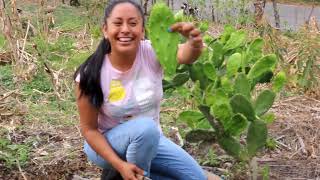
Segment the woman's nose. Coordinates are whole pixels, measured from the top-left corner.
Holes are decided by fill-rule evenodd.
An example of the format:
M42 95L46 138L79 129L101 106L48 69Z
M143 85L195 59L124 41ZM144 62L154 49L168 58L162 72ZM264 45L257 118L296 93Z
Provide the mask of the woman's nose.
M129 25L126 23L124 23L121 28L121 32L129 32L130 30Z

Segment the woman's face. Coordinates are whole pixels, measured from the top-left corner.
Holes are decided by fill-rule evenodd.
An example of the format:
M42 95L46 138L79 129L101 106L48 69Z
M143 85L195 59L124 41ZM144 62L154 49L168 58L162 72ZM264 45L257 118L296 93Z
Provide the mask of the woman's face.
M103 31L105 38L108 38L111 44L112 53L131 54L135 54L138 48L140 42L144 37L143 20L139 11L135 6L129 3L120 3L114 7L112 11L106 21L106 23L103 27Z

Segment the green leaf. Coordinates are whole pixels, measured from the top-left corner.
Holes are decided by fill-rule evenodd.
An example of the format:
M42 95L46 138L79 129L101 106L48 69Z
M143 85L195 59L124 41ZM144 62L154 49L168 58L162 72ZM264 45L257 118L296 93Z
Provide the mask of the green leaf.
M246 39L247 35L245 31L236 31L231 34L230 38L225 45L223 49L224 49L224 53L225 52L229 50L235 49L244 44Z
M201 62L195 62L194 64L190 65L190 72L189 70L191 80L195 82L195 81L199 80L200 82L202 78L203 79L204 74L203 71L203 66Z
M282 71L278 73L274 78L272 83L272 87L273 91L277 93L281 91L281 90L284 86L286 82L286 77L285 72Z
M174 88L174 85L170 82L164 79L162 81L163 91L167 91L169 89Z
M248 62L251 63L255 63L260 57L261 59L262 53L262 51L264 43L263 39L259 38L256 39L250 43L250 44L247 50L247 57L249 58Z
M232 33L236 31L236 30L233 26L229 25L226 25L225 24L223 33L220 37L220 41L224 44L229 40Z
M254 121L256 118L255 114L254 109L250 101L244 96L240 94L237 94L233 96L230 101L230 106L231 104L232 109L235 114L240 113L244 115L249 121Z
M175 75L172 81L172 84L175 86L180 86L187 82L189 79L189 73L187 72L183 72L185 73L179 73Z
M274 69L277 61L277 58L275 54L272 54L265 56L258 60L250 70L247 76L248 76L249 79L255 79L261 75L269 71Z
M185 17L183 13L183 10L179 10L174 16L175 22L181 22L185 21Z
M210 124L207 119L204 119L200 120L196 125L195 124L196 128L201 129L206 129L209 130L207 129L212 129L212 126Z
M234 90L235 94L241 94L249 99L251 98L251 86L249 81L244 73L239 73L241 74L238 74L235 80L234 86Z
M249 156L251 156L251 157L255 155L257 151L265 145L267 138L267 128L266 123L260 120L256 120L256 121L251 122L251 124L249 125L246 142L247 142L247 148Z
M222 77L221 80L221 87L226 93L231 94L233 90L233 86L232 83L229 78L225 77Z
M196 123L200 121L201 119L205 118L203 114L201 112L195 111L185 111L181 113L180 113L178 118L183 121L187 123L189 127L194 128L195 128Z
M204 66L201 62L198 62L194 63L191 67L190 65L190 70L189 72L191 80L195 82L195 81L199 81L200 82L200 86L203 90L207 87L208 83L208 79L204 72Z
M261 92L257 98L254 104L255 108L255 111L258 116L260 116L267 112L272 106L274 102L276 94L273 92L269 90L265 90Z
M238 70L241 66L241 54L239 53L233 53L235 54L231 55L227 61L227 74L230 79L233 75L234 77L238 71Z
M214 98L215 97L214 101L211 102L211 104L217 106L215 105L228 104L229 100L229 99L226 93L221 89L216 89L214 93L213 94Z
M253 53L258 53L258 54L262 53L262 50L264 43L263 39L259 38L256 39L250 43L250 45L248 49L248 51L249 51Z
M209 26L209 23L206 21L201 21L199 27L200 31L203 33L208 30Z
M229 120L230 122L230 120L232 116L233 115L232 110L229 104L225 103L227 104L223 104L215 105L211 106L210 111L211 114L217 119L225 126L225 125Z
M271 80L273 76L273 72L270 70L266 70L266 71L259 75L254 77L255 78L251 79L251 85L252 89L257 83L267 83L271 81L269 80Z
M178 45L180 42L180 35L175 32L168 32L169 27L176 22L173 14L169 7L162 3L157 3L152 8L147 27L149 36L152 43L153 48L154 48L158 59L164 70L166 77L171 77L175 73L177 65L176 55L177 53Z
M274 113L268 113L264 114L264 115L260 117L266 124L270 124L274 122L275 118L275 117Z
M204 42L207 46L211 44L214 40L215 39L211 36L207 34L206 33L203 37L203 40Z
M223 62L223 54L224 56L223 49L223 45L219 42L218 41L214 42L210 47L212 48L212 56L211 60L216 68L220 68Z
M186 141L193 143L199 142L202 141L212 141L216 139L215 134L216 133L212 130L196 129L195 129L188 132L187 132L185 137Z
M217 75L216 74L216 70L213 64L209 62L205 62L204 65L204 69L203 69L205 74L207 77L208 78L213 81L215 81Z
M198 81L196 81L193 87L192 92L194 100L199 104L203 103L202 102L203 97L202 96L202 91L200 87L200 82Z
M233 116L231 120L226 123L225 131L229 134L233 136L237 136L237 135L241 134L241 132L247 128L248 122L246 118L246 117L241 114L237 114Z
M229 155L239 158L240 156L241 150L242 148L239 142L240 141L238 141L234 138L230 136L222 136L224 137L219 137L218 140L219 144Z

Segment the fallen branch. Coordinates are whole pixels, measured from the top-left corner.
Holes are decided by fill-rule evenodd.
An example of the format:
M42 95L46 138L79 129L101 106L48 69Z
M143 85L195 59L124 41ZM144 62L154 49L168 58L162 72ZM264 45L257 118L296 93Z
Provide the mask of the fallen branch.
M55 78L53 72L45 62L44 61L45 71L50 75L53 87L53 89L55 93L55 94L60 101L61 101L63 100L58 92L57 87L56 89Z
M22 169L18 160L19 159L16 159L17 165L20 172L24 180L28 180L28 179L22 170Z
M0 101L2 101L8 97L10 96L18 90L14 90L12 91L11 91L2 95L4 96L1 98L0 97Z
M302 153L306 155L307 153L306 148L305 150L305 145L303 139L296 133L297 138L298 136L298 141L300 145Z

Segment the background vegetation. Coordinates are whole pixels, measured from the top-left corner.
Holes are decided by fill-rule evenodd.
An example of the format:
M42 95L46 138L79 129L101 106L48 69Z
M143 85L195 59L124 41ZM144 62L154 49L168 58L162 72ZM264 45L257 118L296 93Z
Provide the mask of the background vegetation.
M38 1L29 0L25 1L6 0L0 2L0 26L2 30L0 34L0 179L35 179L47 179L98 178L100 170L86 161L82 148L82 140L78 125L78 118L73 89L73 72L94 50L101 36L100 30L101 18L106 1L89 0L80 2L80 6L70 6L69 1L42 0ZM182 146L198 160L205 169L212 171L228 179L246 179L259 176L265 179L304 178L315 179L320 176L319 116L320 110L319 74L320 62L319 58L320 42L319 28L315 19L310 18L310 21L296 31L280 31L272 26L257 11L226 16L225 20L212 22L212 18L208 21L209 29L204 34L209 34L214 37L219 37L223 32L224 23L231 25L246 32L249 38L264 38L263 50L264 54L275 53L280 62L275 70L285 72L288 78L288 82L286 86L281 92L271 110L276 116L275 122L268 126L269 130L267 144L250 165L238 161L229 156L213 142L201 141L194 142L186 136L193 126L179 118L179 114L184 110L196 109L196 103L191 97L191 93L187 90L194 85L192 81L188 81L186 85L166 91L162 105L161 118L163 129L166 135ZM240 5L228 1L230 8L246 9L249 1L239 1ZM229 12L219 0L210 2L220 5L214 10L222 12ZM148 11L153 1L141 1ZM204 0L197 4L199 9L204 9ZM267 83L261 85L261 88L271 86ZM203 139L207 137L197 135L196 139ZM189 1L192 6L196 5L194 1ZM165 1L172 7L172 1Z

